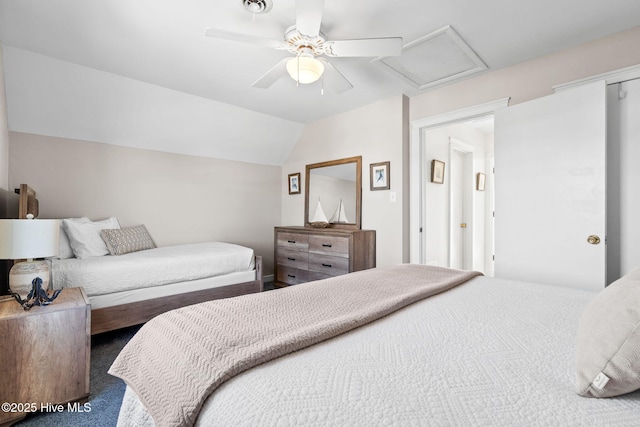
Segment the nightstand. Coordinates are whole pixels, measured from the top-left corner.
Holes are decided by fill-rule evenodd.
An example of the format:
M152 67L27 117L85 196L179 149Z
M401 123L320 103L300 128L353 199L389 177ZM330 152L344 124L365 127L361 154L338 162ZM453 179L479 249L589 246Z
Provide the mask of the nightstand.
M47 306L35 306L26 312L15 300L0 302L0 404L7 403L16 405L7 412L5 405L0 412L0 425L17 421L35 408L39 410L48 404L63 404L79 400L86 400L89 395L90 355L90 305L83 288L69 288L63 290L54 302Z

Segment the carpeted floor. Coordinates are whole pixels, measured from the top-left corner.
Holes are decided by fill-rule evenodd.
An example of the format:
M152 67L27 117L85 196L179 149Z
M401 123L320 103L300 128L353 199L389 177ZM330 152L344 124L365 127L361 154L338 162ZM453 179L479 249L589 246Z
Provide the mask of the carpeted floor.
M76 426L109 427L116 426L119 412L125 388L124 382L106 373L110 366L124 346L138 330L140 326L131 327L92 336L90 378L90 394L89 399L90 411L82 412L72 412L36 413L29 416L14 426L30 426L59 427ZM265 282L264 286L265 290L273 290L273 282Z

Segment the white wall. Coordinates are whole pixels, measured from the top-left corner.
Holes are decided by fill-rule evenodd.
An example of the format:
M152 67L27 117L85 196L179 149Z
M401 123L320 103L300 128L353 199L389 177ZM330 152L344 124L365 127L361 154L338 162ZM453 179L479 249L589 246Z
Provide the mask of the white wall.
M478 130L471 124L467 122L437 128L425 131L425 139L424 162L425 168L423 236L426 263L431 265L448 266L450 246L449 236L450 206L449 202L451 161L450 156L450 138L454 138L471 147L473 151L473 179L478 172L484 173L488 176L486 157L491 154L493 149L492 134L488 135ZM489 197L489 191L477 191L473 190L473 225L471 229L473 236L473 248L474 258L473 269L486 272L486 257L491 255L486 253L486 208ZM430 183L430 166L433 159L445 161L445 179L443 184ZM489 181L486 188L489 189Z
M407 191L404 174L408 140L407 135L407 104L403 96L398 96L354 110L306 125L301 137L282 168L282 225L304 225L304 191L298 195L288 195L287 186L287 174L301 172L304 177L305 165L309 164L355 156L362 156L363 167L362 186L363 191L362 204L362 228L377 230L377 266L397 264L408 261L408 248L408 240L405 236L404 219L407 212L403 207ZM390 190L378 191L370 191L370 183L369 176L370 164L390 160ZM389 191L397 192L397 203L389 203Z

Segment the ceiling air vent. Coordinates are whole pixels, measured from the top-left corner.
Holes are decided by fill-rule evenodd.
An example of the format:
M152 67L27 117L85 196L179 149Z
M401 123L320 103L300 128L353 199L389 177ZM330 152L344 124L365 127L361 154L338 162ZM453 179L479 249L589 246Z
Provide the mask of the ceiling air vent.
M390 69L394 74L418 89L422 90L461 78L484 70L488 67L480 58L455 31L452 27L446 26L438 30L417 39L405 45L401 56L377 58L373 61L379 61Z

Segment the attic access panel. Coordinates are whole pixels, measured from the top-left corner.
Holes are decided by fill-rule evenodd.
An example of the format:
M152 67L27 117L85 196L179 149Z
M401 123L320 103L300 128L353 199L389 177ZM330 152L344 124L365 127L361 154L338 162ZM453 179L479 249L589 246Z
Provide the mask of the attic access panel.
M470 75L487 69L486 65L479 57L455 31L450 25L442 28L405 45L401 56L393 57L383 57L375 59L389 68L394 74L413 86L421 90Z

